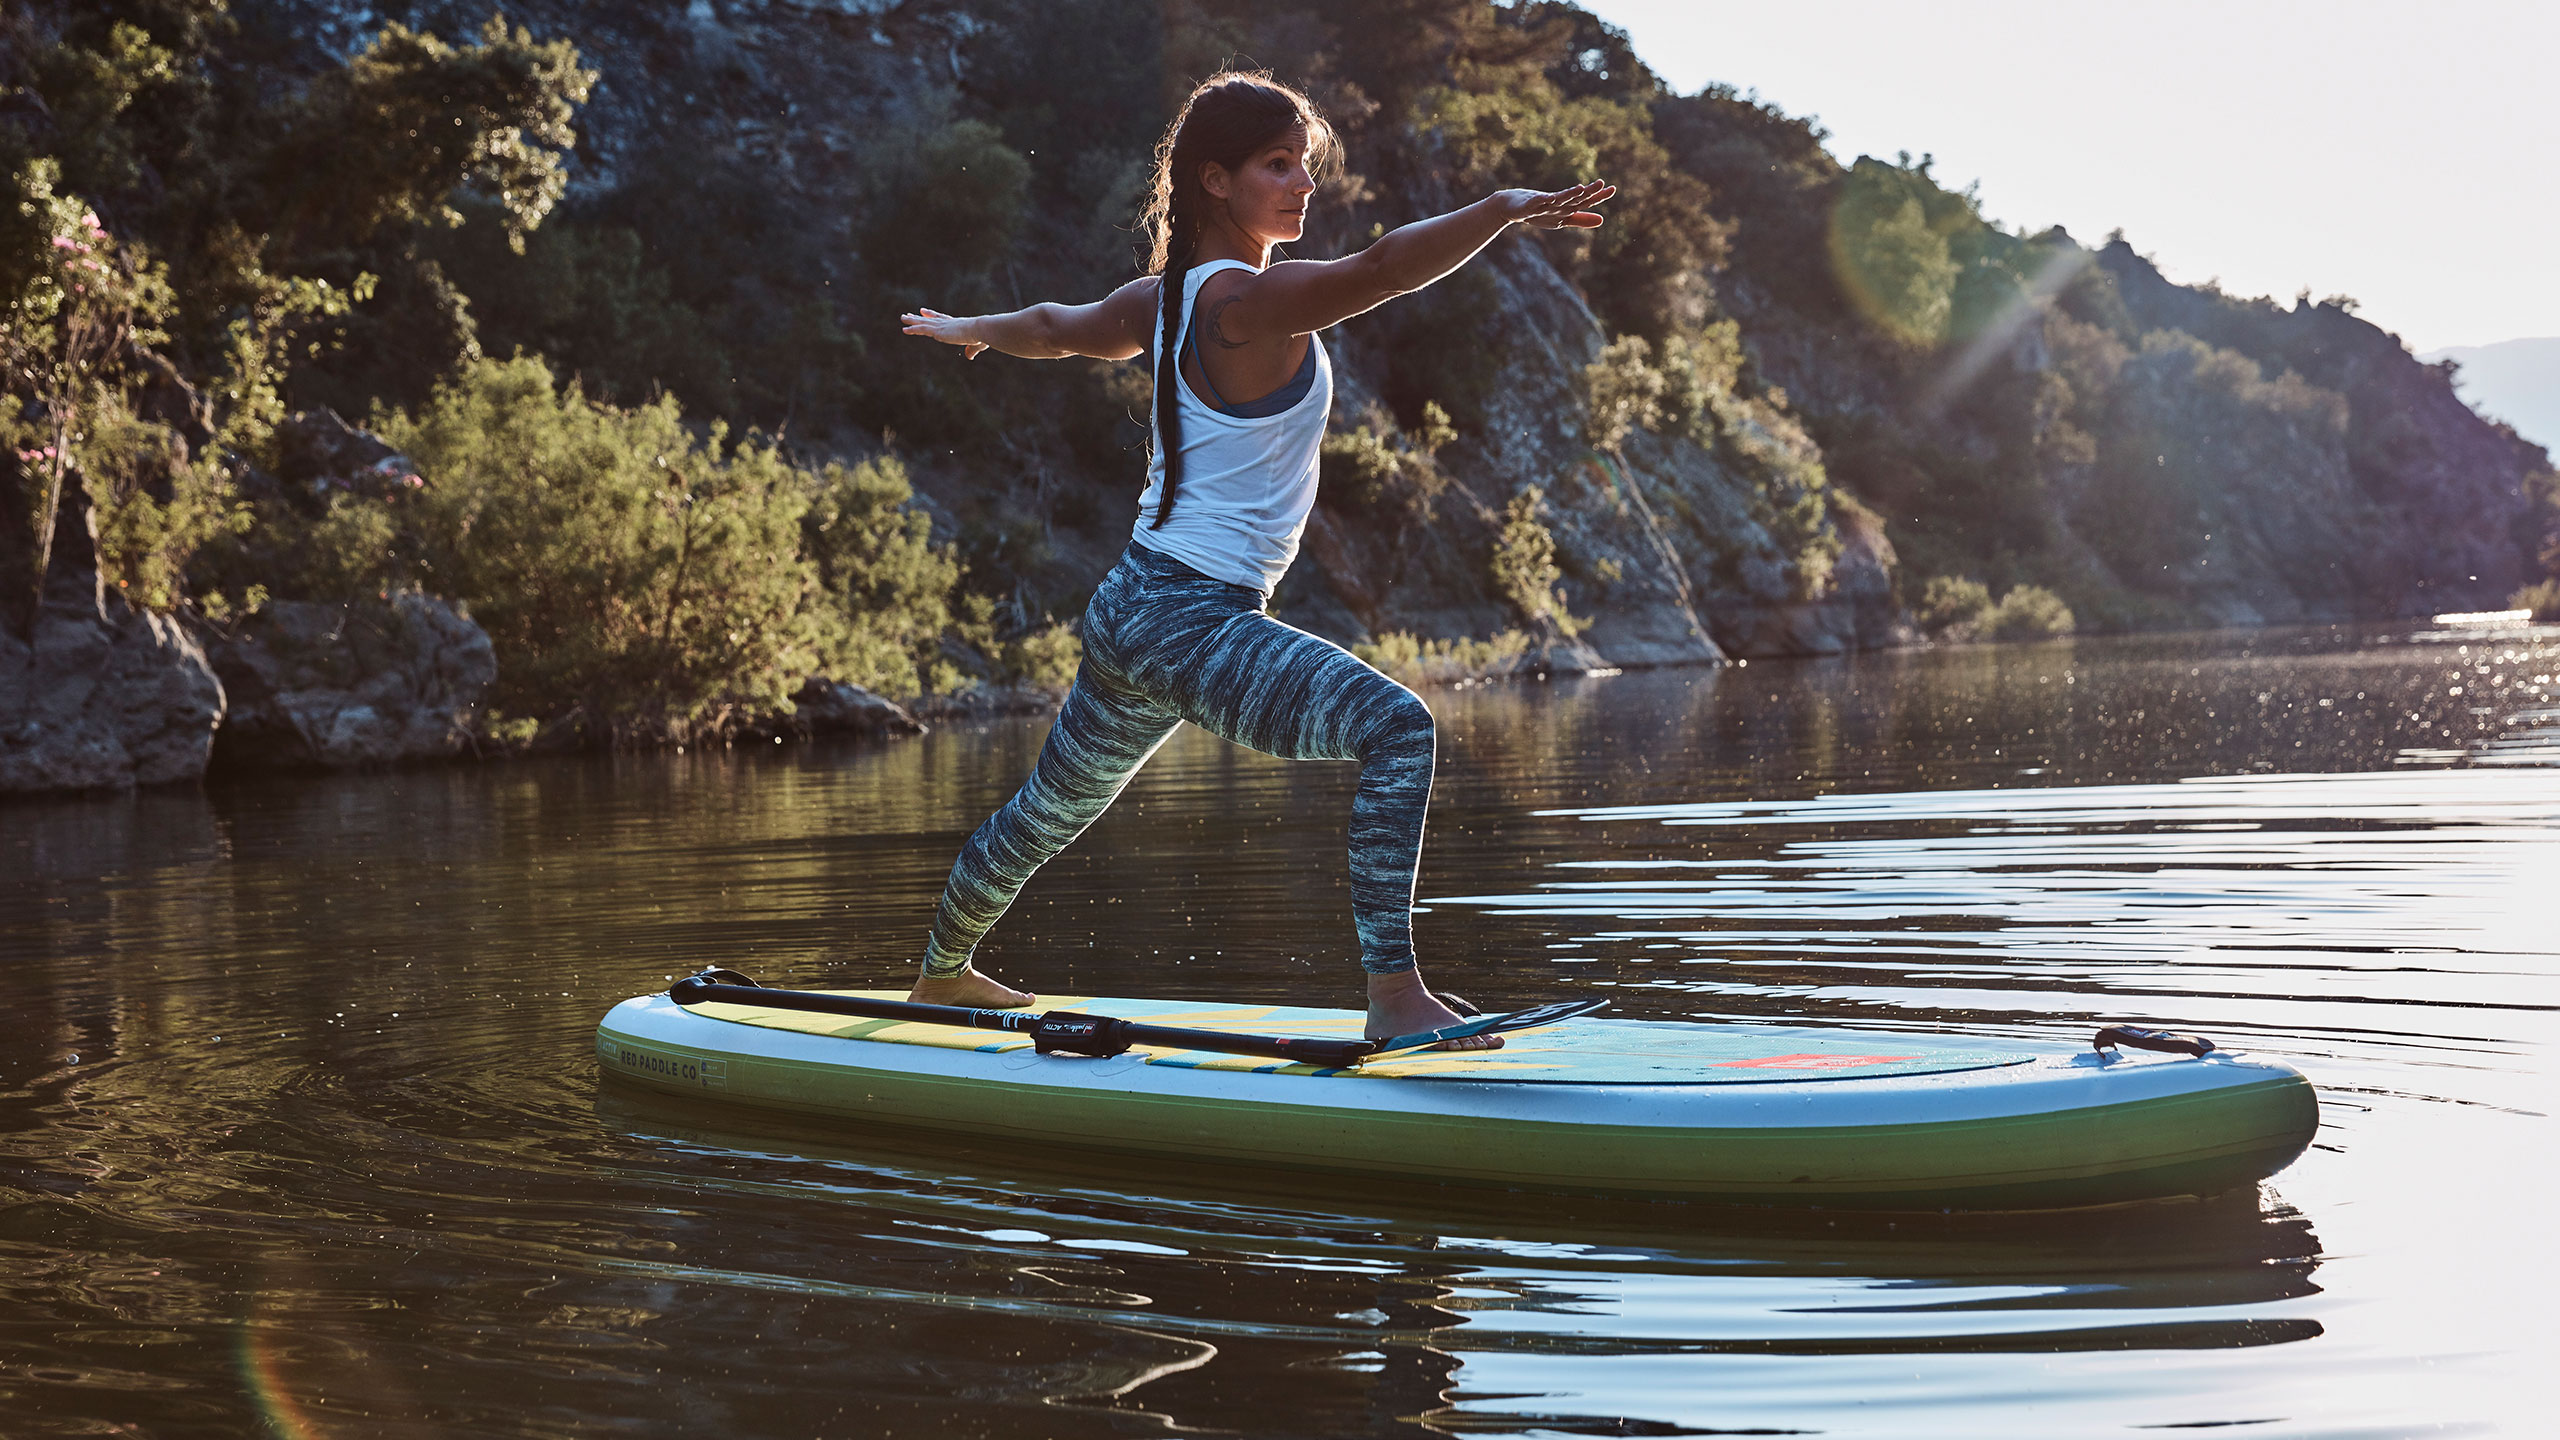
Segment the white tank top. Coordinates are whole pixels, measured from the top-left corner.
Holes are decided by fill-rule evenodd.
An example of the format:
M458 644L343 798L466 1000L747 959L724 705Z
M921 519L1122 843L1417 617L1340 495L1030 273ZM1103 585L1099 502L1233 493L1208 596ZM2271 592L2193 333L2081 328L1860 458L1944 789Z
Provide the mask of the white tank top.
M1163 483L1163 447L1158 436L1133 539L1210 576L1271 594L1295 557L1317 492L1320 450L1333 393L1330 360L1320 340L1308 336L1317 369L1311 389L1296 404L1278 414L1259 418L1238 417L1211 408L1158 352L1155 357L1156 383L1177 385L1182 465L1170 518L1162 528L1152 528ZM1243 261L1221 260L1194 268L1185 278L1183 309L1186 348L1200 288L1208 277L1226 269L1254 269ZM1160 352L1164 338L1159 314L1150 348Z

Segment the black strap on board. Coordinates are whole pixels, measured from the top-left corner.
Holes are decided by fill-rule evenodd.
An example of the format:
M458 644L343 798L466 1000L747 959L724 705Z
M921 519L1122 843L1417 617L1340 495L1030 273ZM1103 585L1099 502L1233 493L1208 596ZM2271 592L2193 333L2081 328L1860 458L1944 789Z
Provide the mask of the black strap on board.
M2093 1048L2101 1052L2116 1046L2185 1054L2200 1057L2216 1050L2214 1043L2206 1038L2128 1025L2111 1025L2099 1030L2093 1040Z

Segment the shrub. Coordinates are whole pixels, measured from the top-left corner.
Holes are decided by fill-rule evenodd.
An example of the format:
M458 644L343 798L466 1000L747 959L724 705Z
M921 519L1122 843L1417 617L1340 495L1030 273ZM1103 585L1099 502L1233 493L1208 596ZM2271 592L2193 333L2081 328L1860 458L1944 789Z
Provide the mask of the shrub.
M741 714L781 709L797 685L845 647L835 610L822 596L819 568L799 552L809 487L772 447L751 440L731 447L720 425L698 441L670 397L627 412L593 404L531 357L474 363L438 389L418 414L377 414L374 428L419 464L425 483L409 516L419 547L413 574L430 588L467 602L496 647L500 675L491 702L507 711L566 714L616 738L680 738L715 730Z
M896 202L880 204L863 236L863 255L879 279L936 293L946 291L964 276L987 269L1006 254L1022 221L1030 168L1025 157L1005 144L1000 130L984 121L965 119L882 148L888 159L874 186L875 194L897 197Z
M40 158L17 170L0 212L0 282L10 287L0 300L0 404L0 626L22 628L31 620L51 552L55 514L68 487L82 486L96 510L100 574L133 603L161 611L178 604L180 575L194 550L232 523L234 511L223 470L194 457L179 425L146 414L145 392L177 393L165 366L151 351L177 307L163 267L140 245L114 236L81 198L56 191L57 166Z
M1591 93L1569 96L1549 77L1486 53L1457 65L1460 86L1427 90L1416 99L1415 119L1436 134L1467 183L1555 189L1603 174L1620 187L1612 222L1601 229L1556 237L1549 248L1580 283L1596 312L1612 330L1658 336L1705 318L1704 274L1723 261L1730 228L1713 213L1706 186L1677 168L1653 134L1649 112L1642 100Z
M1349 509L1378 510L1401 505L1426 523L1436 518L1436 504L1449 487L1449 479L1436 463L1437 452L1456 436L1449 415L1434 402L1424 402L1422 427L1416 432L1403 432L1383 410L1372 405L1355 426L1326 434L1321 443L1323 493Z
M1978 621L1993 608L1989 589L1979 582L1968 578L1940 575L1931 578L1925 586L1915 616L1923 630L1933 634L1943 634L1961 625L1969 634Z
M2071 634L2076 625L2069 607L2052 591L2036 585L2019 585L2009 590L1977 623L1980 637L1992 640L2042 639Z
M1496 590L1535 626L1548 627L1569 638L1588 626L1588 620L1571 615L1556 585L1561 576L1552 535L1539 518L1545 507L1542 489L1530 485L1516 495L1506 508L1504 525L1496 540L1490 566Z
M2508 608L2532 610L2534 620L2544 622L2560 621L2560 578L2553 578L2519 588L2508 599Z
M998 678L1011 684L1052 691L1062 691L1072 684L1081 659L1081 641L1065 622L1048 621L1004 642L996 657Z
M961 567L949 547L931 543L931 518L911 505L913 490L902 462L886 455L851 467L831 463L817 478L813 499L801 522L805 552L817 565L820 584L841 622L826 666L832 676L891 696L906 697L922 692L943 632L953 624L953 603Z
M997 618L1001 604L983 593L960 596L952 634L957 654L966 658L973 651L987 681L993 684L1061 692L1072 683L1081 657L1081 641L1066 623L1046 618L1007 637ZM949 657L937 662L927 680L931 691L953 694L971 687L972 677Z
M1528 636L1517 630L1504 630L1486 639L1423 640L1407 632L1389 632L1378 636L1374 643L1352 645L1352 653L1407 686L1450 683L1516 673L1531 644Z
M1653 345L1641 336L1627 335L1606 343L1598 359L1584 368L1585 438L1594 448L1613 452L1619 449L1633 430L1658 428L1665 417L1664 401L1672 386L1662 371L1652 366Z

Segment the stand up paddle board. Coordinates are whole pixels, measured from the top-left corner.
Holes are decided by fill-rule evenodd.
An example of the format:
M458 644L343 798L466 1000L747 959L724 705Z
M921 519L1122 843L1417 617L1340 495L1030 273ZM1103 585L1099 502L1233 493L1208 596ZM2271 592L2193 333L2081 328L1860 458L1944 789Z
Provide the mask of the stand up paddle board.
M2103 1049L1864 1030L1590 1019L1586 1006L1540 1007L1574 1017L1529 1030L1490 1016L1469 1028L1515 1030L1497 1051L1431 1051L1363 1041L1360 1011L1089 996L1043 997L1044 1015L904 1004L894 991L771 991L704 978L619 1004L597 1029L597 1056L606 1074L649 1088L779 1111L1090 1150L1500 1187L1651 1198L1904 1207L2034 1208L2218 1193L2270 1176L2304 1151L2319 1123L2313 1087L2292 1066L2123 1026L2100 1032Z

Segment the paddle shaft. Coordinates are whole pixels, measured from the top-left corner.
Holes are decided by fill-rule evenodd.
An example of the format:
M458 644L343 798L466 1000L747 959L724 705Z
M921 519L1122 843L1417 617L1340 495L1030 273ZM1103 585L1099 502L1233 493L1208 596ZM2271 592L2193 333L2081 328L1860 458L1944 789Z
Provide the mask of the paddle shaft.
M1040 1014L1015 1010L995 1010L721 983L689 977L671 986L667 994L679 1004L722 1003L1030 1034L1039 1031L1045 1021L1057 1026L1092 1024L1091 1039L1099 1045L1146 1045L1263 1057L1327 1067L1350 1066L1380 1050L1376 1042L1248 1035L1165 1026L1057 1011Z

